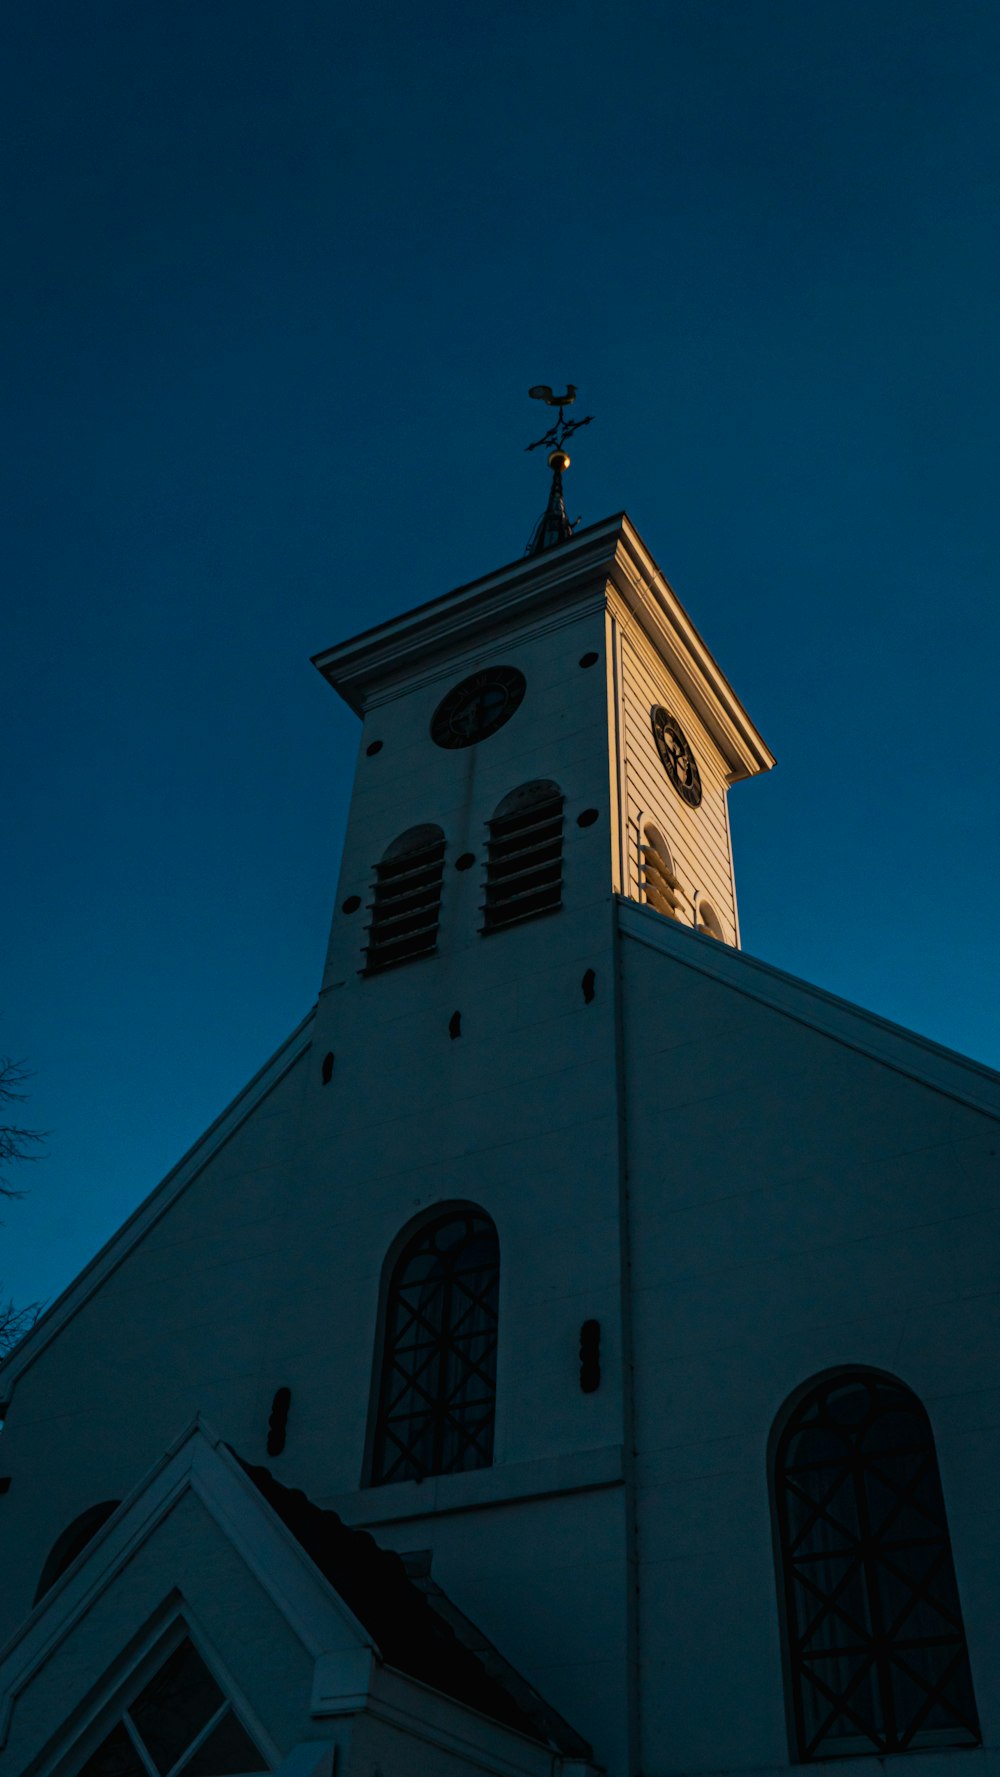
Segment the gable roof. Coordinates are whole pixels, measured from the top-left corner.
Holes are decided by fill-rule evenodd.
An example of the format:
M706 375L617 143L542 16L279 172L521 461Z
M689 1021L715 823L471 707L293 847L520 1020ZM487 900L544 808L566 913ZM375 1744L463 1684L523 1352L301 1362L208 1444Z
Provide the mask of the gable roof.
M203 1506L206 1531L228 1541L271 1604L292 1626L301 1644L314 1657L331 1648L361 1673L373 1653L369 1636L262 1500L232 1455L199 1416L160 1458L41 1597L0 1652L0 1750L24 1737L21 1706L25 1698L37 1732L38 1707L31 1708L31 1695L56 1688L45 1714L45 1736L59 1733L61 1720L77 1717L89 1694L102 1684L106 1657L96 1645L95 1623L122 1575L134 1576L136 1563L169 1525L182 1500L191 1496ZM191 1604L179 1588L186 1578L190 1590L215 1585L210 1563L200 1562L192 1574L156 1578L151 1594L160 1624ZM114 1608L116 1650L130 1646L146 1630L149 1603ZM66 1694L62 1657L82 1625L87 1631L81 1654L72 1658L74 1695Z
M24 1372L183 1193L262 1102L288 1074L311 1045L315 1006L273 1055L35 1323L0 1366L0 1412L9 1405L13 1387Z
M301 1727L316 1719L368 1709L384 1687L413 1684L406 1701L409 1720L422 1720L430 1736L449 1731L447 1713L460 1706L459 1739L505 1730L522 1751L504 1770L551 1771L553 1755L579 1771L590 1766L590 1748L521 1680L513 1690L484 1664L408 1576L401 1559L260 1469L244 1463L199 1417L161 1458L42 1597L0 1653L0 1746L20 1761L67 1750L62 1739L101 1721L128 1676L129 1648L146 1652L177 1623L201 1622L209 1597L214 1618L227 1566L216 1555L220 1537L239 1559L262 1610L279 1613L313 1670ZM171 1541L171 1523L186 1496L200 1508L180 1538ZM249 1642L267 1640L269 1618L262 1616ZM155 1553L162 1530L171 1558ZM226 1660L227 1645L215 1645L216 1656ZM136 1573L151 1546L152 1559Z
M716 981L892 1069L987 1116L1000 1119L1000 1073L845 1000L666 917L649 907L618 896L618 924L622 936Z
M592 1749L501 1659L462 1614L453 1610L441 1588L415 1585L400 1555L382 1548L368 1532L346 1526L336 1512L319 1508L303 1492L283 1486L265 1467L248 1465L233 1453L260 1493L372 1638L386 1664L506 1726L575 1759L590 1759ZM457 1632L459 1625L467 1624L479 1649L494 1655L488 1671L481 1656Z

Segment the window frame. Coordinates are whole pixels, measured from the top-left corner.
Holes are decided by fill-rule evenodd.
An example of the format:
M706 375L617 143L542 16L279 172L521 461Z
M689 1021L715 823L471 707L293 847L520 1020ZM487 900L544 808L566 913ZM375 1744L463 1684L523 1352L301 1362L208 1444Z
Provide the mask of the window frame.
M400 1229L384 1255L379 1284L368 1415L360 1485L366 1491L389 1486L418 1486L425 1480L442 1478L437 1474L383 1479L375 1475L382 1427L383 1388L387 1372L391 1307L397 1271L408 1253L435 1225L463 1215L480 1217L492 1226L497 1244L497 1335L493 1403L493 1436L491 1461L475 1469L440 1471L443 1478L484 1472L498 1462L503 1353L501 1335L505 1317L503 1304L504 1270L502 1262L502 1242L495 1218L479 1203L464 1199L446 1199L429 1206Z
M223 1694L224 1702L203 1730L191 1742L183 1755L186 1766L228 1708L257 1746L268 1767L267 1773L256 1773L253 1777L274 1777L282 1755L214 1651L206 1652L209 1644L192 1612L175 1599L173 1613L165 1623L162 1619L126 1646L114 1667L128 1666L123 1676L118 1669L113 1686L97 1702L87 1724L51 1767L53 1777L76 1777L126 1715L128 1709L185 1640L189 1641ZM143 1753L136 1753L141 1762L148 1763ZM184 1777L184 1765L180 1766L178 1777ZM130 1729L126 1728L134 1746L135 1741ZM153 1767L153 1777L161 1777Z
M783 1690L790 1761L797 1766L828 1763L848 1758L891 1758L938 1751L950 1753L981 1750L984 1744L958 1578L954 1565L949 1518L942 1483L933 1426L922 1398L897 1376L869 1365L839 1366L815 1375L790 1394L773 1424L767 1450L767 1480L772 1531ZM887 1384L924 1420L929 1451L941 1493L943 1544L954 1573L958 1619L971 1690L974 1727L978 1739L957 1740L954 1728L917 1729L915 1738L904 1739L904 1744L878 1747L868 1733L842 1738L840 1750L830 1745L829 1735L814 1741L809 1751L803 1715L803 1695L796 1656L797 1631L792 1620L793 1574L787 1561L784 1504L779 1491L785 1449L801 1415L827 1392L852 1384ZM875 1668L882 1705L882 1677Z

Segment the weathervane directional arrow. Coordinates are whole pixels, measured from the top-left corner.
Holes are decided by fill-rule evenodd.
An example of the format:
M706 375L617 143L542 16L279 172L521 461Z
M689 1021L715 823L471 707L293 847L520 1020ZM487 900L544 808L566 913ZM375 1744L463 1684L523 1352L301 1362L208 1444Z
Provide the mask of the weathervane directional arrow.
M570 384L563 395L555 395L550 385L534 385L528 390L529 397L543 401L551 407L559 407L559 418L545 435L524 448L529 452L547 444L550 448L561 448L567 438L577 430L591 423L594 416L568 421L564 419L564 408L575 403L577 388Z

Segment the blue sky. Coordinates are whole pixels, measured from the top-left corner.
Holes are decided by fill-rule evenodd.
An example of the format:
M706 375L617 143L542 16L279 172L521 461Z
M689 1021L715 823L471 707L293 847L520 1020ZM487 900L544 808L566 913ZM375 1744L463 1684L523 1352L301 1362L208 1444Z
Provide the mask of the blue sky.
M587 523L626 508L779 758L777 770L731 795L744 945L752 954L999 1066L996 797L998 242L1000 12L968 0L619 0L619 4L328 4L245 0L18 0L6 13L0 99L5 175L3 552L6 746L0 1047L34 1067L31 1120L52 1133L0 1235L0 1275L21 1300L57 1293L299 1020L318 987L356 744L356 724L308 663L319 648L519 556L546 493L528 384L573 379L597 421L579 439L566 497Z

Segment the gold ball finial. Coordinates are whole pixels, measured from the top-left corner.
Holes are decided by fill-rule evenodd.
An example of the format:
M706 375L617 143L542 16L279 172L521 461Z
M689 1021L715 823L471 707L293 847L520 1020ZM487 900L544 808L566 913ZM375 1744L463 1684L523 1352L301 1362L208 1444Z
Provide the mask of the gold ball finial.
M558 472L564 472L570 465L571 460L569 454L561 449L555 449L549 453L547 460L549 467Z

